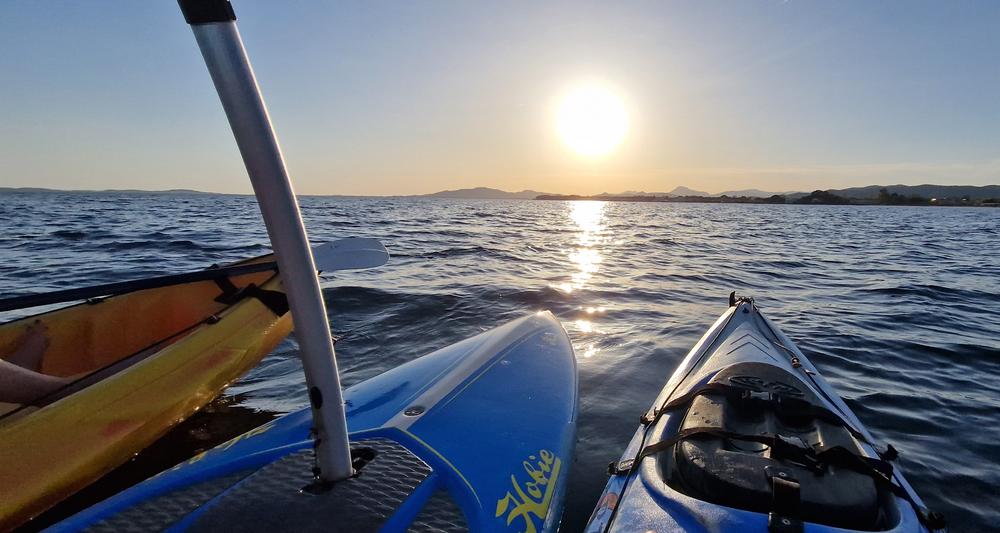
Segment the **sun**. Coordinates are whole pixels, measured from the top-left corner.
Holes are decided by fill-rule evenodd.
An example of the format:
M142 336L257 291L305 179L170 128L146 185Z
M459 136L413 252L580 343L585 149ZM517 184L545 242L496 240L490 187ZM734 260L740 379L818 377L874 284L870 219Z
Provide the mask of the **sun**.
M568 92L560 102L557 114L557 127L560 137L567 146L580 155L588 157L599 157L609 154L623 142L628 128L628 117L622 99L612 91L599 85L593 84L579 86Z

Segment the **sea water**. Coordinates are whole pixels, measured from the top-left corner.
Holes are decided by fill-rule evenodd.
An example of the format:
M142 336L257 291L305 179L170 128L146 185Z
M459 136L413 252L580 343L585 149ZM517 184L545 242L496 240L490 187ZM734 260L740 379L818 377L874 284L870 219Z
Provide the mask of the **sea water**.
M754 297L761 308L806 353L878 439L899 449L902 470L929 506L946 514L953 531L988 530L1000 523L1000 265L1000 210L983 208L699 204L302 197L302 210L311 238L317 243L351 235L380 238L393 256L384 268L326 276L323 285L345 385L354 384L423 354L531 312L549 308L562 321L574 344L580 375L580 410L577 440L563 525L566 531L580 531L605 484L607 462L618 458L644 412L681 359L726 307L729 291ZM194 194L85 193L0 193L0 295L9 296L187 271L268 252L269 245L256 204L251 196ZM64 514L275 416L307 404L294 338L290 338L217 401L116 474L58 511Z

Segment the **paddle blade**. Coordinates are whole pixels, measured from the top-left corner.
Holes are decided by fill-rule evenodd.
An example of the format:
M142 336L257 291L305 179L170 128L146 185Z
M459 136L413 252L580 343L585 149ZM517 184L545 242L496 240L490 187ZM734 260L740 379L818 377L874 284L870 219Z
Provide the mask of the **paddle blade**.
M350 237L326 243L313 248L313 254L317 270L324 271L373 268L384 265L388 261L389 255L385 247L375 238Z

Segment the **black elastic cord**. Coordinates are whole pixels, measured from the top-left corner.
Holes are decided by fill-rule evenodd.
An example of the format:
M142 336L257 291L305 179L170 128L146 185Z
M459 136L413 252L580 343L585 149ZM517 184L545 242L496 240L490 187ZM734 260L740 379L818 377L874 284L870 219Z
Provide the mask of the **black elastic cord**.
M708 383L695 388L668 402L654 412L654 417L642 420L647 426L656 421L663 413L680 407L689 405L694 398L700 395L720 394L737 401L759 402L766 405L776 412L788 416L805 416L822 420L843 427L855 438L870 445L876 447L864 435L837 413L824 407L815 405L805 400L772 392L768 392L766 397L756 397L752 395L762 393L753 389L720 383Z
M635 470L643 458L667 450L682 441L693 437L708 436L724 439L736 440L760 443L771 447L776 456L790 458L801 462L815 471L820 466L815 459L815 454L812 447L803 441L799 441L779 435L763 434L743 434L724 430L714 427L692 427L680 431L670 438L648 445L639 452L635 459L628 462L626 471Z

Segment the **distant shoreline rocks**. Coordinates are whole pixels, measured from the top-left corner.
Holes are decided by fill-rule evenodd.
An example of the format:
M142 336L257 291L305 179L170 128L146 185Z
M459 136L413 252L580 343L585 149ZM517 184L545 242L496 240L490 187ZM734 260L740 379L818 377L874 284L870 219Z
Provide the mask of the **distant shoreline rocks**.
M811 193L790 199L784 195L776 194L769 197L744 196L658 195L642 195L620 196L603 194L599 195L568 195L546 194L536 196L534 200L559 200L563 201L584 200L630 202L712 203L765 204L828 205L881 205L912 206L955 206L1000 207L1000 199L993 198L977 199L967 195L962 197L928 198L917 195L908 195L892 192L882 187L875 198L859 198L842 196L830 191L816 190Z

